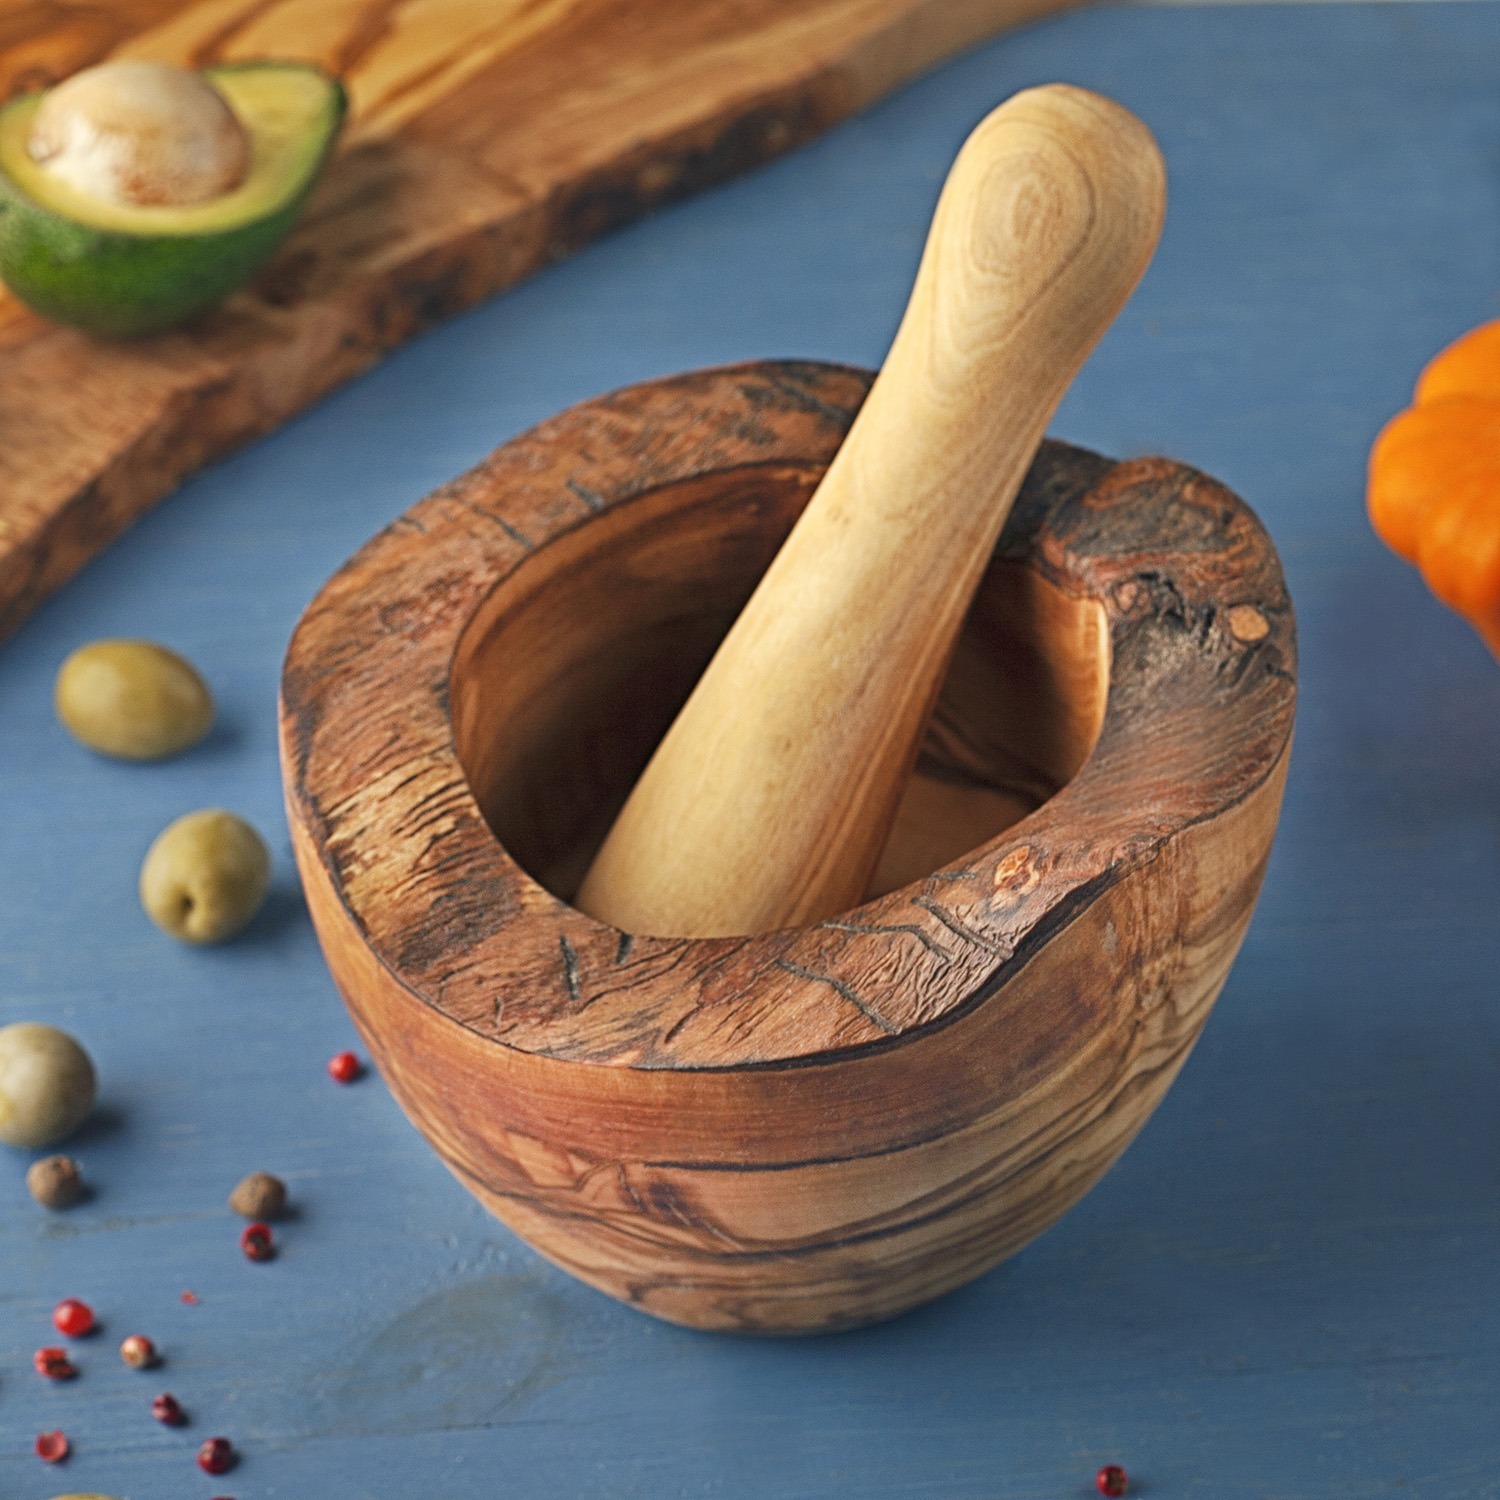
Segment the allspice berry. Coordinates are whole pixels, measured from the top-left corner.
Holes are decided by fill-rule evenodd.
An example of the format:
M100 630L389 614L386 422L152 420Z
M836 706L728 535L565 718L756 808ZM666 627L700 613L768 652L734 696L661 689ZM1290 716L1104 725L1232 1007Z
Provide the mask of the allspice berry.
M272 1174L258 1170L248 1175L236 1186L229 1199L229 1205L233 1212L249 1220L275 1220L285 1212L287 1201L287 1190L283 1181Z
M63 1210L79 1202L84 1194L84 1185L78 1163L66 1155L53 1155L37 1161L29 1169L26 1176L27 1188L37 1203L51 1210Z

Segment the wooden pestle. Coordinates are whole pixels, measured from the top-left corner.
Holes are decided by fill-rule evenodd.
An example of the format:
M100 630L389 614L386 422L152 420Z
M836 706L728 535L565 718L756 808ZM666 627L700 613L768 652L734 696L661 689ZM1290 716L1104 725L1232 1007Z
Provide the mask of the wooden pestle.
M992 112L968 137L943 188L905 315L877 380L819 487L635 786L578 892L578 907L631 933L694 937L747 934L819 920L859 903L882 850L969 603L1047 423L1075 373L1136 285L1154 250L1164 214L1166 173L1150 130L1123 107L1081 88L1054 85L1021 92Z

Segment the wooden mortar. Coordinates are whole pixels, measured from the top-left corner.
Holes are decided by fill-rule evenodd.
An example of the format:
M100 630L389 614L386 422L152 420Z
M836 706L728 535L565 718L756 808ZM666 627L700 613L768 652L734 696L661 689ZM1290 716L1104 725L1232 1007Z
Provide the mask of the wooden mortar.
M458 1177L518 1234L573 1275L647 1312L699 1328L787 1333L843 1328L894 1315L979 1275L1048 1227L1096 1181L1145 1121L1187 1055L1226 976L1253 909L1279 810L1297 690L1293 615L1273 546L1249 508L1208 476L1162 458L1120 463L1049 441L1030 470L968 618L920 760L866 904L820 923L744 938L635 938L567 904L600 839L839 446L872 377L833 365L768 361L657 381L584 403L518 438L399 518L328 583L298 626L285 666L280 727L293 842L319 938L346 1002L398 1100Z

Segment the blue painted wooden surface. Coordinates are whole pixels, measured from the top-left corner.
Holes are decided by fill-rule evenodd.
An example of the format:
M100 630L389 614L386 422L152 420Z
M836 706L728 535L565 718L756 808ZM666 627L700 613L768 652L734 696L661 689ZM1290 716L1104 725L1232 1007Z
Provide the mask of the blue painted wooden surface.
M611 240L421 342L285 431L189 484L0 650L0 1020L44 1018L77 1031L103 1070L100 1116L75 1145L98 1196L69 1215L43 1217L23 1193L24 1154L0 1149L0 1497L29 1500L86 1488L134 1498L715 1496L715 1500L1083 1496L1099 1462L1124 1461L1152 1496L1500 1496L1500 668L1367 532L1360 497L1367 444L1432 350L1500 309L1500 5L1447 5L1098 10L1071 15L985 47L791 159ZM1256 923L1202 1044L1145 1134L1098 1190L1041 1241L972 1287L888 1327L795 1345L726 1340L655 1325L555 1273L470 1203L374 1080L339 1090L322 1065L352 1039L296 893L279 804L272 712L280 655L298 610L341 559L396 512L524 426L595 391L677 369L763 354L878 361L899 314L941 176L968 125L1016 87L1061 77L1118 95L1157 130L1171 168L1172 208L1158 261L1053 424L1060 435L1122 455L1161 450L1214 471L1259 508L1281 549L1301 619L1304 699L1282 830ZM208 744L177 763L141 769L96 760L67 740L50 715L50 679L68 649L103 633L158 636L199 661L220 695L223 723ZM168 818L204 803L240 809L273 837L279 880L270 908L245 937L220 951L182 951L148 926L133 894L139 856ZM243 1262L223 1199L240 1173L261 1166L286 1175L300 1207L273 1265ZM86 1296L107 1322L72 1386L46 1386L28 1368L55 1298ZM196 1441L222 1431L245 1455L232 1479L210 1482L192 1468ZM158 1374L128 1372L112 1350L130 1330L149 1332L169 1355ZM57 1426L77 1445L66 1472L45 1471L29 1451L36 1430ZM182 1433L155 1426L145 1402L172 1388L195 1419Z

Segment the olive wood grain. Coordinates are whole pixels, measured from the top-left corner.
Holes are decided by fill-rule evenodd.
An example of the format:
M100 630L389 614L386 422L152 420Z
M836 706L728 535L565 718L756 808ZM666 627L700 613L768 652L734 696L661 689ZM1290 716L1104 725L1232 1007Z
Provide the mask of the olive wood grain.
M896 886L830 919L756 937L689 940L633 936L588 917L566 900L625 795L811 494L867 391L869 375L823 364L763 363L666 379L582 404L520 437L392 523L327 584L298 627L284 669L281 725L284 778L294 846L320 940L345 1000L398 1099L461 1181L540 1251L593 1285L655 1315L708 1328L798 1333L884 1318L979 1274L1047 1227L1090 1186L1139 1129L1185 1059L1221 986L1252 912L1278 813L1295 704L1295 628L1278 561L1253 513L1210 477L1160 458L1120 463L1047 442L1031 468L967 618L885 866Z
M1150 131L1123 107L1080 88L1054 84L1021 92L998 107L968 137L945 182L904 319L868 398L816 492L633 789L576 895L579 908L632 933L702 937L747 934L817 921L859 901L881 856L965 614L1046 424L1083 361L1130 295L1155 250L1165 206L1165 169Z
M743 0L731 5L662 0L22 0L0 15L0 96L37 90L111 54L157 57L192 65L269 57L312 60L345 78L353 106L342 143L297 230L254 283L184 330L114 345L51 325L0 292L0 637L10 632L38 603L195 468L278 425L412 335L642 214L793 148L939 60L997 30L1062 7L1073 0Z

